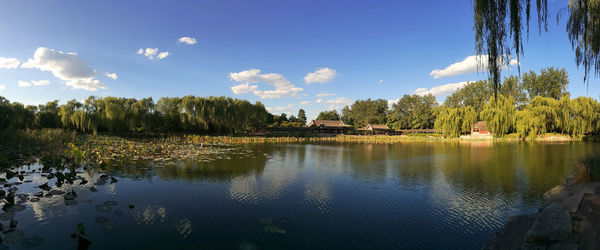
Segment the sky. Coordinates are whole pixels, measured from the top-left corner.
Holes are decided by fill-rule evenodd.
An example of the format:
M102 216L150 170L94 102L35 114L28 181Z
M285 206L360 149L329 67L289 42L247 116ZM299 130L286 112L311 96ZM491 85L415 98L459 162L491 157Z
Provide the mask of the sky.
M300 108L305 109L309 119L315 118L320 111L343 108L358 99L385 99L391 103L406 94L434 94L439 102L468 81L483 80L488 78L486 71L478 71L475 54L472 1L433 0L429 1L342 1L282 0L264 1L230 0L208 1L110 1L106 0L64 1L4 0L0 5L0 96L26 104L42 104L57 99L63 104L72 99L82 100L92 95L136 98L153 97L156 102L160 97L205 96L225 96L261 102L274 114L286 113L295 115ZM524 43L524 56L502 72L503 76L517 74L517 62L523 72L552 66L566 69L569 74L571 97L588 96L598 99L600 91L600 80L592 76L586 85L583 80L584 71L577 68L571 46L565 31L565 18L557 23L554 17L559 13L567 16L567 0L549 1L550 17L549 30L540 34L534 17L529 37Z

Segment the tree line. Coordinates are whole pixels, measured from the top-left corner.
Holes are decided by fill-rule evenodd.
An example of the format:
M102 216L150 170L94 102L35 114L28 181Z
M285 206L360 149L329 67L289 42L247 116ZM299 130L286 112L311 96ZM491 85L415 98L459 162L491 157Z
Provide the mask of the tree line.
M269 113L260 101L253 104L247 101L225 97L206 97L186 96L182 98L176 97L172 98L166 97L161 98L155 103L152 98L144 98L139 100L131 98L106 97L102 98L91 96L82 102L72 100L60 106L57 100L38 106L31 105L25 106L21 103L8 101L5 97L0 97L0 130L10 129L64 128L88 133L107 132L153 133L171 132L216 133L225 134L229 133L242 134L256 131L274 122L275 117Z
M522 77L514 76L506 77L498 87L498 92L495 96L493 83L484 80L469 83L446 98L443 104L439 104L433 95L405 95L389 107L386 100L357 100L352 105L343 107L340 114L336 110L320 112L318 119L329 120L340 120L355 127L363 127L367 124L386 124L392 129L439 129L445 137L457 137L470 131L473 124L478 121L487 121L489 130L496 136L501 137L510 133L517 133L522 137L535 136L547 133L559 133L579 137L600 132L600 102L587 96L571 99L567 89L569 82L566 70L549 67L537 73L533 71L525 72Z

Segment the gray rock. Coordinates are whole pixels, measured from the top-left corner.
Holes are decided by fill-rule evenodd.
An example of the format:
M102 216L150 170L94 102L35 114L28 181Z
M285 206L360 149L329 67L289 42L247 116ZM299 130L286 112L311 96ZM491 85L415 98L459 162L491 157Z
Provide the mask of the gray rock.
M579 245L575 243L562 242L559 242L549 245L547 249L550 250L577 250L579 246Z
M525 238L527 243L533 244L547 242L558 241L566 239L572 232L571 216L568 210L562 205L556 202L550 204L541 211L533 225L528 231Z

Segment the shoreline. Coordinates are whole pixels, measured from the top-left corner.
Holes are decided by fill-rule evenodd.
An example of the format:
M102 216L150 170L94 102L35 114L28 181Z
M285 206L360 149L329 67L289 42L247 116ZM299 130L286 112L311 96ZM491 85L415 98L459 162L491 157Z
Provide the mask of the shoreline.
M511 217L505 225L489 240L485 244L482 249L489 250L506 249L600 249L600 182L591 182L580 184L575 183L571 175L564 183L558 185L544 193L544 205L534 214L523 214Z

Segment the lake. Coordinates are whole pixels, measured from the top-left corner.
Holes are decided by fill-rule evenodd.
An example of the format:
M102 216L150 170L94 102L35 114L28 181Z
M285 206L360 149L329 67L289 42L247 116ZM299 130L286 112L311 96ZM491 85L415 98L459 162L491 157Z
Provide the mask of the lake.
M223 156L174 162L138 162L126 164L109 164L104 173L114 177L112 181L98 171L79 169L81 179L55 187L57 178L48 179L40 171L41 165L23 166L20 170L26 172L23 183L16 186L20 195L15 199L26 208L13 214L19 229L27 240L35 236L45 239L39 248L50 249L75 249L78 241L68 236L76 231L78 222L84 224L86 233L93 242L90 249L371 249L479 249L513 215L535 212L541 205L544 192L565 180L580 157L598 153L599 144L583 142L564 143L420 142L388 144L260 144L240 146ZM76 191L76 202L66 202L59 191L53 196L31 200L40 189L36 187L48 181L53 190ZM9 243L4 243L13 249L29 246L17 240ZM6 227L11 213L0 214L0 223Z

